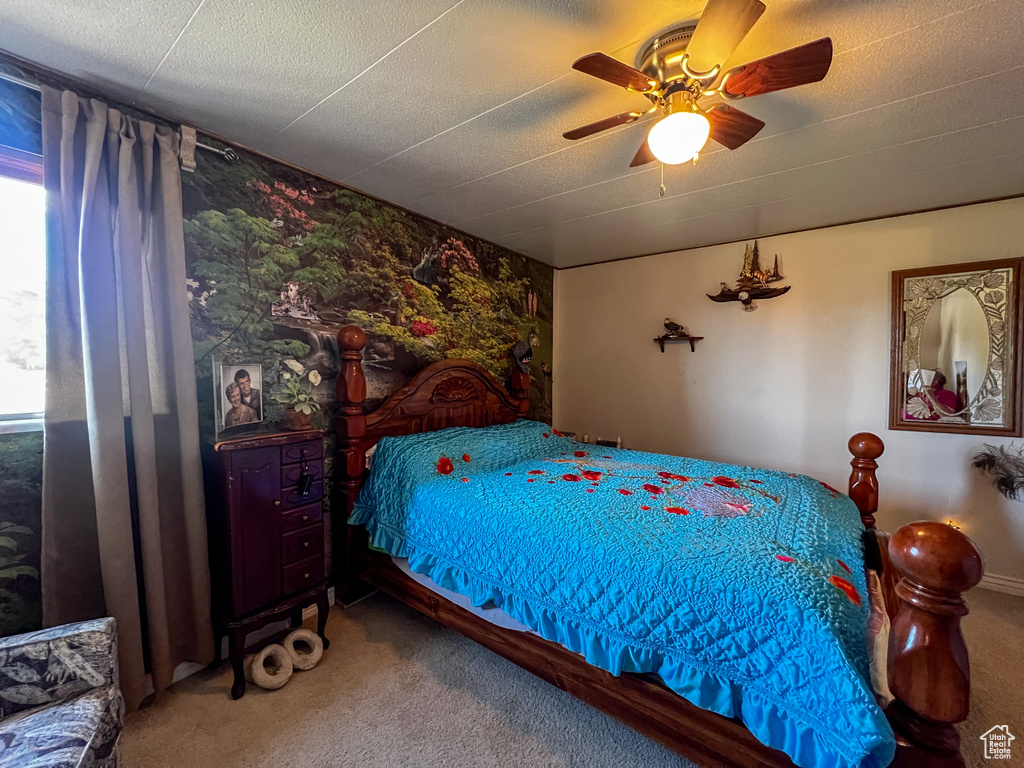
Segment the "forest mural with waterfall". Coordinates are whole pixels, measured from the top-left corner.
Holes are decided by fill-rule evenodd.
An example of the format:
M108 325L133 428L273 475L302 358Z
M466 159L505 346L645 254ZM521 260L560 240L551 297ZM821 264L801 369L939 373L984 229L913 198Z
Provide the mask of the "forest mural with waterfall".
M512 370L510 347L521 339L532 345L530 417L549 422L551 411L552 314L553 268L352 190L239 149L239 159L232 164L212 153L197 152L197 170L182 174L188 293L203 436L214 433L213 362L262 365L264 426L283 425L285 407L274 400L296 363L319 374L313 395L324 406L313 426L326 426L331 415L339 361L336 334L343 325L357 324L367 332L364 369L368 379L368 405L380 400L429 363L446 358L466 358L480 363L504 383Z

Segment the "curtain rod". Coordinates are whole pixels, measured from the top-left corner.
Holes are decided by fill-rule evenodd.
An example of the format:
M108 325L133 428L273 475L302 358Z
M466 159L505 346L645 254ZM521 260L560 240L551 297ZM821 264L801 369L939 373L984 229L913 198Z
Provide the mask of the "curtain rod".
M39 84L29 81L15 75L6 72L0 71L0 79L35 91L40 92L41 88Z
M6 81L16 85L24 87L37 92L41 92L41 86L37 83L30 81L8 72L0 71L0 80ZM230 163L235 162L238 158L237 153L232 149L221 149L198 142L196 142L196 148L205 150L219 155L225 160Z

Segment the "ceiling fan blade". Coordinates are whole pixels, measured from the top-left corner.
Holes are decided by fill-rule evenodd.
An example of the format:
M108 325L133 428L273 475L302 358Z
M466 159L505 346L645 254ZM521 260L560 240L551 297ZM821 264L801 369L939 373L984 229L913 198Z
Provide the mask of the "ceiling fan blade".
M646 137L630 163L630 167L637 167L654 161L657 159L651 151Z
M740 43L764 12L766 7L760 0L709 0L686 47L687 63L690 70L697 72L708 72L718 65L724 65Z
M641 93L649 93L657 90L660 84L639 71L602 53L591 53L575 61L572 67L577 70L619 86Z
M832 40L827 37L744 65L729 71L723 83L723 94L730 97L749 97L789 88L822 80L829 70L833 54Z
M570 140L577 140L614 127L631 123L643 116L643 112L632 111L619 114L563 133L564 138Z
M751 139L764 127L765 123L759 119L726 104L717 104L705 113L711 124L710 138L731 150L737 149Z

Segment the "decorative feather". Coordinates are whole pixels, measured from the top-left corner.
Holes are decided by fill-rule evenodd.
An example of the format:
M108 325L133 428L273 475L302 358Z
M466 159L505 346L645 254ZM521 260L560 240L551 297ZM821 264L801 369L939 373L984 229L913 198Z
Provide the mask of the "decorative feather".
M1024 490L1024 447L1018 448L1011 446L994 446L985 444L985 450L975 455L972 461L973 466L993 476L993 482L997 489L1006 497L1013 500L1020 500L1020 495Z

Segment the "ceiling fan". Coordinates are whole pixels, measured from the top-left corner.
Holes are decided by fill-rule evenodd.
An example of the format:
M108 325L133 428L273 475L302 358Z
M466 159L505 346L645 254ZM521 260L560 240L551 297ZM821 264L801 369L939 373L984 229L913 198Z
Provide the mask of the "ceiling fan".
M741 147L764 127L764 122L722 101L706 109L698 101L715 96L735 100L820 81L827 75L832 59L832 41L828 37L722 72L727 60L767 8L760 0L709 0L698 22L689 22L668 29L650 41L638 55L635 69L600 52L583 56L572 65L574 69L647 97L653 103L649 109L626 112L564 133L565 139L576 140L621 125L629 124L660 110L664 115L654 125L629 165L635 167L657 160L669 165L696 159L709 137L731 150Z

